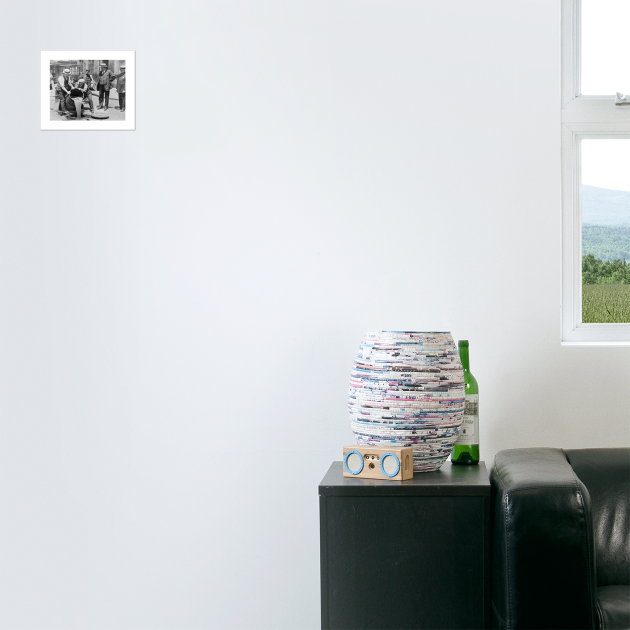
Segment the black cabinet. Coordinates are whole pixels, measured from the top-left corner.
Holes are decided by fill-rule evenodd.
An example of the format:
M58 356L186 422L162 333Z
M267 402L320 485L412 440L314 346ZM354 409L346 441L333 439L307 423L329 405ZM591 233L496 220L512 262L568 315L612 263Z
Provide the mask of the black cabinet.
M466 629L489 628L490 577L490 487L487 470L483 461L477 466L456 466L447 461L439 471L415 474L413 479L402 482L343 478L341 462L334 462L319 486L320 506L321 611L323 629Z

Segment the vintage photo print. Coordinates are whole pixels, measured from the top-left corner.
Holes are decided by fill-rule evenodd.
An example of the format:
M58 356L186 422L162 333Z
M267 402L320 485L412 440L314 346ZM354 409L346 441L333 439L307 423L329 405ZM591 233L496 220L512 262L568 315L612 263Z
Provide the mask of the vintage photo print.
M135 130L135 51L41 51L41 130Z

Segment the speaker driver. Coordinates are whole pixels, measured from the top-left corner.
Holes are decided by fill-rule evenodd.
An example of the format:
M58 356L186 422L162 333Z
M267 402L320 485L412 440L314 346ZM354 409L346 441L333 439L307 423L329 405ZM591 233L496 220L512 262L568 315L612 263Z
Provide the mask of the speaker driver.
M353 475L358 475L363 469L363 459L362 455L355 450L350 450L352 451L348 451L344 459L344 466L348 472Z
M397 475L400 469L400 462L396 454L391 452L387 452L381 457L380 464L383 474L389 477L393 477Z

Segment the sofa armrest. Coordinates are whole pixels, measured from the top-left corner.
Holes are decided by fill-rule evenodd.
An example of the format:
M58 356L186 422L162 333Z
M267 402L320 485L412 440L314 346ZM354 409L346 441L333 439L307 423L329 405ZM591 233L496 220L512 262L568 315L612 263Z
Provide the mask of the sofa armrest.
M495 627L514 629L597 629L595 565L589 493L577 477L561 449L543 448L502 450L496 456L491 475L493 510L493 534L492 602Z

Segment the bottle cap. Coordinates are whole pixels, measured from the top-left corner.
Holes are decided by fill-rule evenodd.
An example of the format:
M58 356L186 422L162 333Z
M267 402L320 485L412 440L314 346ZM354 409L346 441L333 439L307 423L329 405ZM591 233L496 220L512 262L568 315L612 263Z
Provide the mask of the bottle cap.
M469 345L469 344L468 340L459 340L458 344L460 348L461 347L468 347Z

